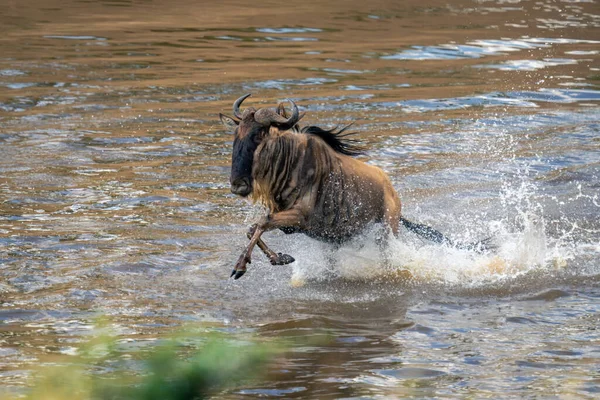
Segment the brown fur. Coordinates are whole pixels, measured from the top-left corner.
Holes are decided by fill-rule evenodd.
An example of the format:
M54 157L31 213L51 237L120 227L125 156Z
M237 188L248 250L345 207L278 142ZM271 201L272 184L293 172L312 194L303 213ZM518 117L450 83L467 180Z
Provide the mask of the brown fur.
M330 241L342 241L355 235L365 228L370 222L383 222L396 232L400 210L400 200L390 181L382 170L346 155L337 153L320 138L311 135L286 132L279 132L275 135L269 135L256 150L252 173L254 183L253 198L267 207L272 215L278 212L293 209L299 212L298 230L311 236Z

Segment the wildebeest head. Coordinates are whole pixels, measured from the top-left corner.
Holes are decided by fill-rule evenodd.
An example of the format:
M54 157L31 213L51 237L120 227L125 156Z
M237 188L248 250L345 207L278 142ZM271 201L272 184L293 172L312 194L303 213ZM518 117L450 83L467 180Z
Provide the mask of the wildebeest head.
M259 145L269 134L272 126L282 131L287 130L295 126L301 117L297 106L293 101L288 100L292 106L292 114L288 119L283 108L261 108L257 110L250 106L240 113L240 105L251 94L246 94L235 101L233 105L233 114L235 118L220 114L220 118L226 127L234 129L234 136L230 181L231 192L244 197L252 193L252 167L254 159L254 154Z

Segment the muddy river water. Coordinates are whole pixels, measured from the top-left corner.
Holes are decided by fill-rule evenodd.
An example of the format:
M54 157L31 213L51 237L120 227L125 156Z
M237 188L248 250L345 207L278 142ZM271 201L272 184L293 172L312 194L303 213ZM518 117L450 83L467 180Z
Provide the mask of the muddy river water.
M305 338L324 334L331 339L297 345L260 381L225 391L218 398L551 398L597 398L600 392L600 6L597 0L306 1L4 0L0 14L0 393L21 392L33 368L59 354L72 354L100 314L109 316L122 336L123 352L150 345L169 331L190 322L214 330L267 338ZM385 169L402 198L405 217L433 226L458 240L492 239L498 249L484 255L427 243L406 231L390 243L393 269L384 273L370 232L338 249L299 235L265 234L270 245L297 258L292 265L274 267L257 251L246 275L236 282L227 278L246 241L245 231L265 210L230 193L228 180L232 137L219 122L218 112L230 113L233 100L246 93L254 94L246 103L260 108L291 98L307 113L304 122L327 127L351 123L358 137L369 149L361 159Z

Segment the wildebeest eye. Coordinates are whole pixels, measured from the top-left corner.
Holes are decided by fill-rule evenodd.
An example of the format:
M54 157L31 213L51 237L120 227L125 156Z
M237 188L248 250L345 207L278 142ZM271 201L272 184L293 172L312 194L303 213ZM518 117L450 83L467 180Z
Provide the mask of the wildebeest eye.
M264 137L264 132L261 130L256 130L251 133L251 137L252 141L256 144L258 144L261 142Z

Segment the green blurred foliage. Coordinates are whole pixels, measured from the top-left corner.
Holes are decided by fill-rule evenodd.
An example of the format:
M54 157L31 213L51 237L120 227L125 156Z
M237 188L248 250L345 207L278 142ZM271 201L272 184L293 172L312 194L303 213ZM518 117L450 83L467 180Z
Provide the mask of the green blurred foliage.
M124 357L123 351L118 351L118 337L108 331L107 325L104 321L98 334L81 346L76 356L61 356L57 362L44 364L34 375L31 387L26 393L24 398L30 400L178 400L203 399L252 379L259 378L266 368L266 364L284 349L281 345L271 342L261 342L256 339L235 339L223 334L200 334L189 331L180 332L169 339L162 341L150 350L137 350Z

